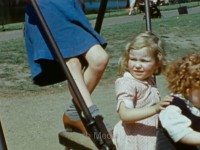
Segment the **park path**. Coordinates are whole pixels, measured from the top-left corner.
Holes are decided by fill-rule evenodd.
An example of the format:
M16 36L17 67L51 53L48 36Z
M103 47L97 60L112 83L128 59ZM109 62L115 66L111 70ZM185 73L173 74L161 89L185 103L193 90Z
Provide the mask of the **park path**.
M109 18L105 18L103 24L103 25L108 26L106 25L122 24L130 22L133 22L138 20L142 20L144 15L143 13L141 14L134 15L130 16L128 16L128 12L127 11L127 16L122 16ZM168 11L161 11L162 17L163 18L167 18L175 16L179 16L178 10L172 10ZM188 14L192 14L199 13L200 11L200 6L198 7L188 8ZM92 23L96 22L93 19Z

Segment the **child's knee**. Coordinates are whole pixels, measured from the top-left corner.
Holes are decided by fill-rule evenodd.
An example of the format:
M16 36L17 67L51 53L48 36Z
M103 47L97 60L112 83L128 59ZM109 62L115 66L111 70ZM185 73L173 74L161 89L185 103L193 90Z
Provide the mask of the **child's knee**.
M68 60L67 59L66 63L70 70L75 68L81 70L82 66L78 58L72 58Z
M100 71L105 69L108 63L109 57L105 50L99 45L94 45L88 52L86 55L86 58L89 65L91 69L95 70L99 70Z
M106 52L99 55L96 55L93 59L93 65L97 70L99 67L100 70L105 69L108 63L109 59L109 57L107 53Z

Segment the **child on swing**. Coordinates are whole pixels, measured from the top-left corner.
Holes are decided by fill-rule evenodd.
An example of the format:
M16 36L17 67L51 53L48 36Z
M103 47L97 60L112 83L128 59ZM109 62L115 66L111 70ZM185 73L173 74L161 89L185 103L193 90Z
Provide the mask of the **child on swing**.
M92 28L80 5L83 0L37 0L37 3L60 50L65 62L68 67L79 90L92 116L94 117L101 114L98 108L92 101L91 94L100 80L106 68L109 59L107 54L104 49L107 44L105 40ZM27 5L25 17L25 41L33 82L38 85L43 86L54 84L67 80L59 65L55 59L55 57L49 45L46 41L46 39L30 2ZM63 122L66 128L75 129L83 134L87 134L86 130L73 103L72 103L64 114L63 117ZM109 124L105 124L109 132L112 130ZM70 86L69 90L73 96Z
M192 53L188 55L173 62L167 67L166 72L166 77L168 82L168 86L169 90L173 93L173 100L170 105L166 107L166 109L161 111L159 115L159 120L160 122L158 130L157 139L157 150L198 150L197 146L200 146L200 53Z
M156 129L158 117L158 113L165 108L165 106L169 104L171 100L171 97L167 97L162 101L160 101L160 97L154 80L154 76L160 74L164 68L166 64L165 57L165 52L161 40L157 36L150 32L145 32L137 35L131 42L127 44L124 55L120 60L119 67L119 73L123 74L122 77L118 78L115 83L116 96L117 100L117 111L121 119L115 126L113 132L113 142L115 143L118 150L155 150L156 138Z

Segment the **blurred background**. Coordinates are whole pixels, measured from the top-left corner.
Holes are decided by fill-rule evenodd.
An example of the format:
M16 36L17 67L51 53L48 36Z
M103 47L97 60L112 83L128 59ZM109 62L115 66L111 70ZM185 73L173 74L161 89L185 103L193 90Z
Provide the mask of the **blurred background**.
M26 4L26 0L0 0L0 25L3 26L6 24L12 23L23 22L24 20L24 13ZM117 11L122 10L129 7L129 0L108 0L107 9L108 12ZM98 13L98 10L101 0L81 0L84 2L85 10L86 14L93 14ZM198 2L198 6L199 4L198 0L157 0L157 4L158 6L175 5L179 4L180 5L184 3ZM137 2L139 5L143 5L143 0L137 0Z

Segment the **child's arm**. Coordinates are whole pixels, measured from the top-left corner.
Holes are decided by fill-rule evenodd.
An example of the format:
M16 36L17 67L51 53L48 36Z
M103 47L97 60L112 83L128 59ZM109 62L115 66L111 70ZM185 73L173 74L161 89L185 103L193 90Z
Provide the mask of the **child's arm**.
M158 113L162 110L172 101L172 97L166 96L164 100L153 106L144 108L137 108L131 109L133 108L128 108L126 107L124 102L121 102L119 108L119 114L122 121L129 122L133 122L145 119L146 118L150 117L156 114L157 113Z
M179 142L190 145L200 145L200 132L192 131L186 135L182 138L181 138Z
M160 120L163 127L167 132L171 138L175 143L178 142L190 145L200 145L200 132L195 132L197 131L192 130L191 125L191 120L182 114L182 110L179 107L171 105L164 110L160 112L159 117Z

